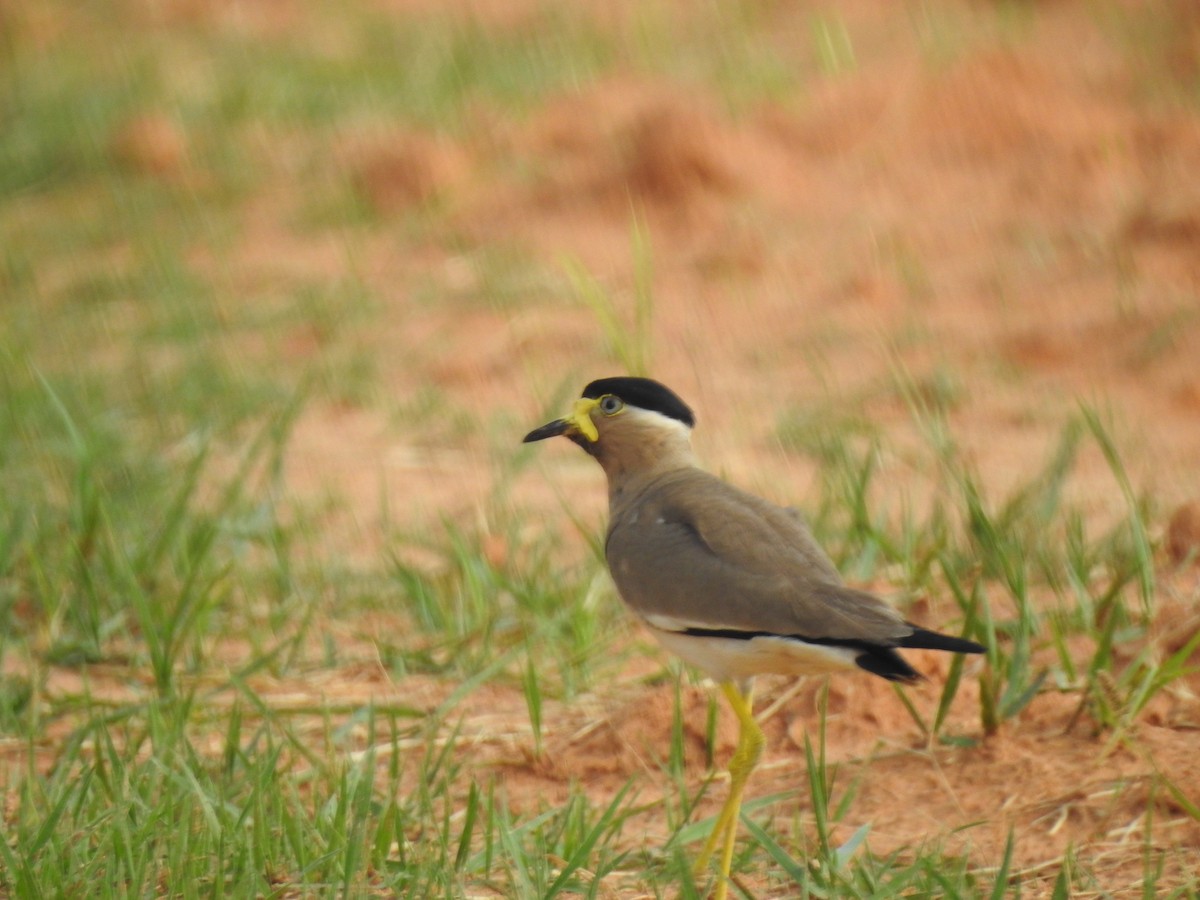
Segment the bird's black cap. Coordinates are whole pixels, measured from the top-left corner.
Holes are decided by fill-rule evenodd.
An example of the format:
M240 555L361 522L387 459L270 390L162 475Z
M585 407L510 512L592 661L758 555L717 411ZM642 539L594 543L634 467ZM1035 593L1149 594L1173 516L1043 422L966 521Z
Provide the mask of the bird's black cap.
M585 398L596 399L608 394L615 395L628 405L658 413L681 422L690 428L695 426L695 418L693 412L681 398L664 385L651 379L638 377L611 377L596 380L587 385L581 395Z

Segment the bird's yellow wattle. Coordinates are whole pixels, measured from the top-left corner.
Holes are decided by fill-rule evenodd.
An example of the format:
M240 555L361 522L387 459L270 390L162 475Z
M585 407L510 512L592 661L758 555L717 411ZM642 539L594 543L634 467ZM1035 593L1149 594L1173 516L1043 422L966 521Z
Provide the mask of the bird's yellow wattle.
M591 411L598 405L598 400L590 398L581 398L575 401L571 414L567 418L588 440L594 443L599 440L599 433L590 415Z

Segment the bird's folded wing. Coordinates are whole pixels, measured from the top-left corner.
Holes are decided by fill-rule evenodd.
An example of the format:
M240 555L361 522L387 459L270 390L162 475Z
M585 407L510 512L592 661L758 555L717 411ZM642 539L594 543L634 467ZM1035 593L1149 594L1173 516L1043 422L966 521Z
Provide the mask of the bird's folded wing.
M710 492L701 509L694 503L677 503L674 490L661 491L641 507L638 515L615 518L606 548L610 569L624 601L659 627L737 631L891 644L913 631L892 607L870 594L843 586L831 565L799 521L779 506L763 511L764 502L732 490L732 494Z

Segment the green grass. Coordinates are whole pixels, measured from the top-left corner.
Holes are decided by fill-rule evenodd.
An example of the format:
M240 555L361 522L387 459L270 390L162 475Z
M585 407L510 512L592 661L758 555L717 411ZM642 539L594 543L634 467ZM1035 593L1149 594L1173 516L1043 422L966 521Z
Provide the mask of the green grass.
M1095 704L1100 725L1113 727L1122 716L1109 710L1114 690L1102 691L1099 680L1113 677L1120 686L1125 722L1155 693L1183 674L1181 663L1191 655L1190 647L1168 660L1150 663L1151 649L1114 671L1113 643L1144 641L1153 615L1155 565L1146 522L1154 515L1146 498L1138 496L1131 485L1109 427L1095 410L1085 407L1065 425L1059 442L1043 465L1003 498L992 499L956 444L942 393L929 394L905 375L898 375L900 393L906 400L933 470L932 504L920 518L905 504L891 510L875 486L883 450L874 432L854 418L784 417L779 432L782 445L821 460L830 488L809 507L817 511L814 524L846 571L865 573L882 566L898 566L908 593L950 593L966 622L965 633L988 647L988 666L981 676L981 727L989 735L1029 704L1047 680L1079 690ZM1115 491L1124 498L1128 512L1102 534L1086 534L1086 512L1065 500L1065 490L1088 439L1109 467ZM961 661L955 661L934 724L918 721L924 731L936 734L959 681ZM1067 648L1070 637L1087 636L1095 648L1091 663L1082 669ZM1035 664L1036 650L1056 649L1057 665ZM1055 597L1051 613L1033 599L1035 591Z
M644 223L635 215L632 220L631 235L631 252L634 262L634 281L631 301L622 305L605 286L577 260L567 259L563 265L577 303L588 309L603 333L610 353L626 372L644 376L649 374L653 351L652 342L654 306L652 287L652 253ZM632 306L631 313L622 314L621 305Z
M518 313L532 296L573 300L594 315L611 357L632 372L654 368L654 264L665 252L640 218L629 229L633 278L623 286L575 261L537 259L519 243L482 247L450 230L436 208L396 222L362 208L327 160L342 138L393 125L464 135L480 109L516 119L589 83L625 71L714 90L735 109L797 98L809 77L846 77L869 60L870 42L830 7L774 35L768 7L744 2L675 14L651 5L617 28L544 9L503 28L436 15L411 19L321 2L273 22L229 22L216 14L146 22L143 4L54 2L2 14L0 99L0 776L6 795L0 893L13 896L600 896L622 891L700 897L687 860L712 823L702 812L723 785L688 768L679 696L687 675L647 669L606 576L595 522L558 535L522 503L517 481L535 457L517 445L519 397L486 419L434 380L397 395L387 377L391 356L435 352L395 331L387 316L402 303ZM1091 729L1134 750L1146 706L1189 674L1194 642L1161 657L1147 640L1157 594L1151 506L1123 467L1120 430L1093 408L1081 408L1041 467L1007 495L995 497L956 445L951 414L970 399L952 370L917 383L895 380L923 440L916 465L931 481L929 508L879 489L892 450L867 413L871 397L833 399L780 420L780 444L817 462L823 476L804 508L850 578L888 578L904 597L935 597L949 625L987 645L987 666L978 674L955 661L933 711L902 695L927 740L968 751L987 734L1013 727L1044 691L1069 692ZM823 721L799 787L749 800L734 870L781 895L1001 897L1028 893L1011 857L982 861L932 841L878 854L854 804L872 761L829 759ZM379 553L344 556L324 532L330 507L289 497L287 473L297 425L311 409L372 412L413 446L477 442L495 480L475 516L419 528L398 514ZM677 707L663 727L662 800L641 773L601 797L584 782L543 797L505 789L508 767L541 767L562 731L556 710L674 679ZM386 241L389 261L441 240L469 267L469 279L418 278L407 295L362 252L372 240ZM158 174L123 157L118 138L128 123L149 115L172 122L187 149L183 163ZM1081 453L1102 456L1125 512L1101 531L1065 497ZM1145 896L1196 896L1161 837L1163 822L1146 817L1142 885ZM512 698L506 754L479 756L478 721L500 697ZM1085 847L1055 861L1053 896L1098 889ZM931 291L927 263L895 239L888 260L916 301ZM1185 818L1200 819L1191 786L1158 771L1153 789ZM556 414L580 380L562 372L526 389ZM917 30L933 54L962 45L924 9ZM973 679L982 700L970 727L947 725ZM287 241L262 247L256 215L279 222ZM716 706L704 722L708 762L716 767ZM665 823L666 841L645 840L646 820ZM313 263L332 234L333 262Z
M499 559L478 534L451 525L428 539L404 538L400 545L443 555L436 566L405 563L400 555L357 574L307 557L304 531L286 524L274 497L295 405L260 427L227 477L212 477L212 446L201 442L167 462L146 453L138 432L110 427L107 412L90 409L33 373L4 449L15 475L34 467L0 541L6 624L0 657L21 665L4 683L0 721L28 758L6 772L14 798L3 878L20 896L77 891L102 881L120 895L150 893L163 884L189 896L299 890L333 894L383 892L458 895L485 883L522 897L594 890L602 878L676 881L686 860L668 851L703 837L704 824L691 825L695 804L660 809L677 834L664 850L631 855L622 823L641 809L624 790L598 806L583 790L538 811L515 813L493 774L465 769L457 747L459 705L483 684L507 686L525 696L533 753L542 752L545 703L570 699L613 680L612 641L623 619L592 559L576 571L563 567L556 540L523 538L525 518L513 510L491 523L509 550ZM1108 428L1086 409L1047 463L1010 497L992 503L955 453L952 429L928 408L913 406L943 477L943 500L924 522L867 514L877 438L860 453L837 451L858 439L854 427L812 445L830 469L815 508L848 516L846 523L817 522L845 558L906 565L908 583L942 594L962 608L963 630L988 645L989 664L980 675L980 734L1012 722L1049 683L1074 691L1093 725L1123 739L1150 697L1182 676L1195 642L1164 661L1145 652L1118 663L1112 642L1134 643L1146 628L1143 503L1130 491L1129 515L1108 533L1089 539L1061 492L1085 436L1099 443L1119 483L1127 480ZM846 790L826 757L823 726L806 750L806 823L790 832L760 817L764 802L795 804L794 794L750 804L736 870L770 869L811 896L886 896L943 891L962 896L1005 896L1010 888L1007 855L992 872L931 845L884 856L873 854L866 823L835 842L832 823L853 821L854 783ZM429 674L457 686L437 709L362 701L296 707L255 686L260 676L303 677L354 663L355 649L317 643L314 622L390 608L410 619L412 631L373 636L377 654L396 679ZM956 662L931 722L913 714L927 735L962 741L943 732L943 718L965 676ZM125 673L126 696L93 694L87 674L96 664ZM664 775L688 795L678 719ZM212 654L222 641L252 633L249 656L232 666ZM1090 662L1064 653L1068 638L1083 635L1095 643ZM79 689L55 688L54 671L84 675ZM1076 858L1061 883L1087 882L1087 864ZM1033 605L1033 590L1052 592L1057 606ZM1165 778L1163 790L1187 800L1187 790ZM1161 858L1148 859L1146 879L1157 879Z

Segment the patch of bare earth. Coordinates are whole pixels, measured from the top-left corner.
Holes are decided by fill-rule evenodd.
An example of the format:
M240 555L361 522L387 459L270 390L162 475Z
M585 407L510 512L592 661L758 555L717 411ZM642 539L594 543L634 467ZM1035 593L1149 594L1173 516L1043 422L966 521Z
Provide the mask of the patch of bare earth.
M383 551L382 504L402 527L487 519L499 444L515 446L557 390L618 369L591 312L571 298L570 285L515 307L422 300L419 283L449 298L487 289L470 248L513 247L551 273L572 257L594 272L632 321L634 219L652 243L653 375L677 388L698 410L700 455L739 483L794 503L819 475L810 461L781 454L774 430L781 412L845 397L901 449L915 443L908 410L892 386L898 370L920 379L944 368L962 384L949 424L995 496L1038 467L1080 400L1109 410L1132 477L1170 516L1170 566L1161 577L1155 640L1177 650L1197 628L1196 505L1200 485L1200 120L1195 109L1141 98L1138 62L1100 27L1081 1L1034 5L1019 41L992 39L936 62L927 60L890 1L846 3L844 16L864 48L853 71L812 79L801 97L730 113L716 96L628 70L563 94L511 122L482 109L460 136L385 132L348 137L337 162L383 217L439 204L420 246L402 251L387 236L367 235L354 263L386 308L365 337L390 397L407 401L425 388L480 427L448 432L444 419L389 416L370 407L314 405L300 419L289 450L289 487L301 501L340 497L325 523L332 551L373 558ZM1200 870L1200 829L1156 778L1159 772L1196 799L1200 681L1182 678L1120 739L1092 731L1077 694L1044 693L993 737L980 735L970 679L966 679L947 730L979 741L972 748L929 747L888 685L850 676L831 681L828 753L841 785L859 783L845 828L869 822L875 852L937 841L985 866L998 864L1009 828L1016 834L1015 865L1031 879L1047 878L1070 846L1112 893L1132 886L1142 872L1144 827ZM461 739L476 777L499 777L515 809L534 809L580 783L601 804L632 776L645 799L674 789L665 774L674 688L629 679L571 704L548 704L544 755L537 757L520 691L488 685L463 700ZM817 687L766 680L758 693L769 744L751 795L792 789L804 809L803 733L814 725ZM600 473L569 446L545 448L538 470L521 475L508 494L545 526L568 533L565 496L599 527L605 498ZM338 241L291 232L288 200L268 198L247 216L240 271L295 265L334 276L348 263ZM337 670L326 683L256 684L265 697L399 699L433 709L454 687ZM139 166L171 169L185 153L172 129L155 121L132 123L120 150ZM1125 503L1099 454L1085 456L1071 492L1099 518L1119 514ZM702 732L708 694L691 687L684 694L686 769L694 787L707 775ZM463 8L493 27L526 27L530 11L483 1ZM1168 64L1195 79L1195 19L1185 16ZM878 479L896 497L923 485L898 452ZM914 692L916 706L930 715L945 661L918 658L933 683ZM628 833L661 844L667 823L647 812ZM803 10L772 6L779 33L792 33ZM403 16L430 4L380 1L379 8ZM717 761L731 749L730 723L721 718ZM318 356L323 345L299 335L295 353Z

